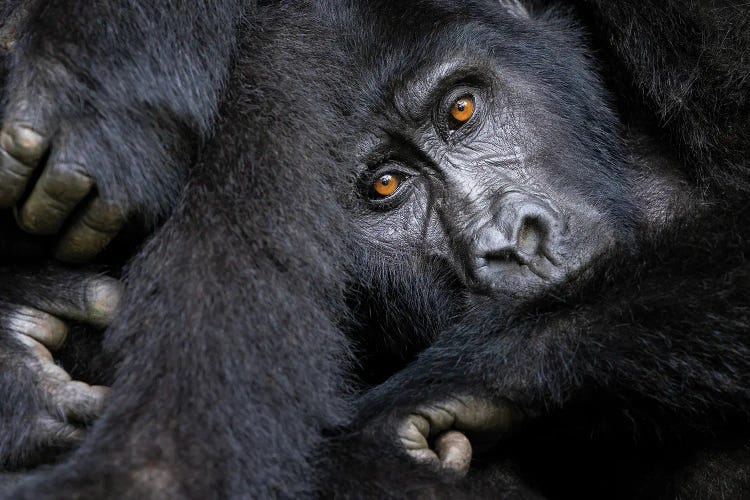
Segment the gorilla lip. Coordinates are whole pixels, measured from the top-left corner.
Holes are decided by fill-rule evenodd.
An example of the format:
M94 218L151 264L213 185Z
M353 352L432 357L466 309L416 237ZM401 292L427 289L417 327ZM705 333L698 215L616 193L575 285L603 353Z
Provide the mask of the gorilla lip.
M473 284L473 289L487 293L507 291L509 283L506 278L518 279L523 277L525 285L530 285L527 281L533 275L540 279L544 284L549 285L553 284L553 274L548 266L543 265L545 259L551 266L555 266L552 261L543 256L533 257L521 254L513 249L503 249L481 258L484 262L479 265L471 274L470 279ZM536 289L539 283L532 287Z

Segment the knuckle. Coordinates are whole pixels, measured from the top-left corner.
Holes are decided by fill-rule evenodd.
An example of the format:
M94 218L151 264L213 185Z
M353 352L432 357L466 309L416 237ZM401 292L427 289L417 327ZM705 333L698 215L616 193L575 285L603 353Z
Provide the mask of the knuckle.
M53 234L57 232L67 217L81 200L89 193L94 181L77 164L57 163L46 168L31 195L24 205L19 214L18 221L22 228L28 232L44 234Z
M15 338L22 344L28 348L31 353L36 358L40 361L45 362L47 361L52 362L53 358L49 350L40 343L28 336L23 334L16 333Z
M50 314L27 307L23 307L16 312L9 321L17 332L28 336L43 344L49 348L54 349L60 346L63 342L67 333L67 327L65 323Z
M92 203L92 208L89 212L93 217L101 221L120 221L124 216L124 209L123 205L114 201L106 200L99 198Z
M64 203L77 202L86 195L94 184L94 179L86 173L82 165L71 163L55 163L45 172L42 184L42 188L45 194L49 197Z
M7 315L6 324L6 328L10 331L28 337L38 342L51 349L56 349L63 343L67 334L67 326L64 322L49 314L26 306L21 306Z
M29 178L33 172L33 168L26 166L11 156L4 150L0 148L0 205L4 208L12 205L23 194Z
M47 385L45 386L48 392L52 393L56 393L60 391L60 384L70 382L71 377L66 370L52 362L43 364L41 368L42 374L46 379Z
M26 163L34 163L40 158L46 147L46 141L44 136L26 124L14 123L3 128L0 132L0 147L16 158Z
M94 256L106 247L122 228L125 221L125 212L119 205L96 198L89 204L81 215L76 220L60 241L55 252L55 258L65 262L82 262Z
M48 176L50 181L68 182L72 181L83 182L93 182L93 178L89 175L84 166L78 163L70 162L55 162L49 170Z
M33 172L33 168L22 163L11 155L4 149L0 149L0 165L4 174L12 180L16 179L25 182L26 178Z
M58 229L66 212L64 206L59 202L51 198L41 198L37 196L29 199L24 205L17 215L17 221L20 227L26 232L32 234L54 234Z
M120 230L124 218L124 214L122 208L118 205L114 203L95 200L89 209L83 214L81 222L89 228L97 232L104 233L112 233Z
M29 307L21 306L7 314L4 323L5 328L15 333L25 334L37 327L37 321L35 321L37 311Z
M82 438L82 431L74 426L56 420L47 416L39 418L36 428L40 435L51 442L58 443L71 443L76 442Z

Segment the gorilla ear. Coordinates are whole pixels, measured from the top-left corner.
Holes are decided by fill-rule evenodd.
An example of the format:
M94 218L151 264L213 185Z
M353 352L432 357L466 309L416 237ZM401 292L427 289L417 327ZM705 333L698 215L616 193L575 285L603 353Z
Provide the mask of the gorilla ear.
M520 0L499 0L500 5L506 9L509 13L515 17L522 18L531 18L528 9L524 6Z

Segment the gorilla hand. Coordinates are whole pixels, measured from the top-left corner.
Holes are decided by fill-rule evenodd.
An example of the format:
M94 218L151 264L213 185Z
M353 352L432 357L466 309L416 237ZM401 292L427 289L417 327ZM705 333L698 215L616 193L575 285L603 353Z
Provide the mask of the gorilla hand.
M20 226L29 233L43 235L56 234L74 212L94 190L95 179L86 165L88 160L71 161L57 152L47 156L49 141L47 132L39 133L28 123L11 122L0 131L0 201L0 207L9 207L19 201L36 170L43 169L32 190L17 212L17 219ZM128 208L107 202L98 197L88 201L71 222L57 248L56 255L62 260L73 262L84 261L100 252L120 230ZM57 142L56 149L75 148L74 144L63 141Z
M84 157L74 160L72 154L76 149L74 142L57 139L51 152L50 134L55 128L50 122L49 111L39 107L43 99L38 99L35 107L26 100L34 97L30 92L43 92L42 88L33 87L9 90L10 112L4 118L5 124L0 132L0 209L14 206L30 188L29 182L38 170L42 171L30 194L17 212L17 218L21 227L29 233L43 235L56 234L75 210L95 191L95 181ZM98 253L120 231L127 211L125 207L103 201L97 197L87 201L67 230L65 238L60 242L57 252L60 258L71 261L82 261ZM21 5L0 31L0 50L9 51L16 45L19 30L28 14L28 6Z
M72 273L68 271L44 269L31 277L18 272L0 273L21 282L25 293L21 298L0 298L0 393L5 404L0 409L0 421L4 430L0 443L0 463L9 468L27 466L54 456L55 452L71 448L81 439L85 426L102 413L109 388L72 380L69 374L54 362L51 352L63 345L69 329L64 320L72 320L103 328L109 323L117 307L121 293L121 286L116 280L87 273Z
M489 400L468 396L447 398L436 403L420 405L412 412L400 420L397 430L398 442L410 457L420 463L427 464L460 477L467 473L472 459L472 447L468 437L482 444L491 444L513 431L520 422L520 414L509 404L499 404Z
M37 3L23 2L0 32L0 43L7 52L7 70L2 99L2 124L0 128L0 209L15 207L19 225L30 234L51 235L62 233L55 256L67 262L84 262L101 251L131 218L149 228L169 214L186 178L186 169L200 128L213 112L215 98L212 80L201 80L189 53L184 58L165 56L160 29L152 25L155 10L163 8L144 1L144 9L131 5L80 5L75 2ZM180 70L192 84L210 87L207 92L184 83ZM196 103L192 96L205 97L207 102ZM189 67L175 69L178 59ZM169 8L157 16L171 17ZM155 54L146 54L144 45ZM174 49L183 54L183 46Z

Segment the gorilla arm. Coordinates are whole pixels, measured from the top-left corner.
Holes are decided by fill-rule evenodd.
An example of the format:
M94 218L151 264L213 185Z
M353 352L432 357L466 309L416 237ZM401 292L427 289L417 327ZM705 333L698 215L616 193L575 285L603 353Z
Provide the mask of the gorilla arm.
M61 491L93 499L112 494L124 497L230 497L248 494L262 498L312 495L314 455L322 442L322 428L336 425L343 403L338 383L343 341L326 308L336 306L318 296L329 291L327 276L305 277L281 252L272 259L260 246L269 239L255 230L252 237L243 236L232 213L199 210L204 216L180 207L133 264L121 316L108 331L107 345L120 360L108 407L71 459L8 494L13 498L58 498ZM198 208L204 206L198 194L217 195L201 186L190 192L187 203ZM312 252L312 243L286 239L290 246ZM294 267L294 272L279 271L277 258ZM226 203L227 210L237 210L237 204Z
M399 448L414 457L414 428L420 431L424 451L430 436L452 429L503 435L512 432L516 418L496 419L497 415L522 415L532 419L562 408L586 394L614 398L623 409L633 409L640 404L659 411L646 411L661 434L674 435L701 430L717 431L726 418L742 418L750 409L750 401L746 389L750 381L750 342L747 335L750 313L747 297L750 290L750 264L741 257L748 237L747 210L741 213L716 215L675 227L674 233L664 234L645 245L641 256L621 256L600 264L591 283L569 283L567 293L560 289L512 315L494 309L490 298L457 328L446 333L410 366L366 397L360 420L366 424L380 414ZM404 441L402 428L411 428L410 439ZM462 428L462 421L475 423Z
M132 217L150 225L169 213L185 179L185 167L195 146L190 141L205 135L210 127L233 52L239 19L253 4L237 0L215 0L200 3L181 1L161 4L148 1L85 2L74 0L57 0L46 2L20 2L5 29L9 44L2 130L0 134L0 207L10 207L20 202L17 220L26 231L36 234L55 234L65 226L66 232L58 247L58 257L70 261L82 261L100 251L120 229L125 218Z

